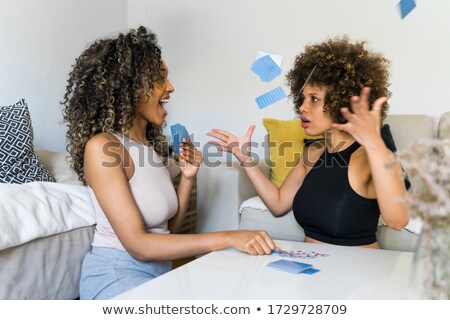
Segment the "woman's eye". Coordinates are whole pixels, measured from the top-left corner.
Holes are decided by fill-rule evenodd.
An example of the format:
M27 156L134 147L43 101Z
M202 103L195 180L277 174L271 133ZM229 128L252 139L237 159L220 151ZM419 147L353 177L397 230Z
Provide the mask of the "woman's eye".
M312 102L313 102L316 103L314 102L319 102L319 99L315 97L312 97Z

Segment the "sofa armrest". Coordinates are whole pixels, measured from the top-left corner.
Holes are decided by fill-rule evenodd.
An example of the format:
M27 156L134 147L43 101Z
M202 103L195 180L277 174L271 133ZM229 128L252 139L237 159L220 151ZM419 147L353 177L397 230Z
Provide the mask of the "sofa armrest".
M201 233L226 230L235 230L239 229L240 218L239 217L239 208L242 202L247 199L256 195L255 191L243 169L236 160L231 162L225 162L215 166L207 165L203 164L199 171L197 178L197 232ZM266 176L270 176L270 167L262 161L258 166Z

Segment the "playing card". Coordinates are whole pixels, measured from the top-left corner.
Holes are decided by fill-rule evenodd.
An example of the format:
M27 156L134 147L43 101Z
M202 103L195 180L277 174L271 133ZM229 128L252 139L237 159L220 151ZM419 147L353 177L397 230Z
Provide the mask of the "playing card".
M325 254L313 251L292 250L273 250L272 253L276 254L282 257L300 258L305 259L311 259L319 257L325 257L330 255L326 254Z
M176 124L175 124L170 127L172 135L173 141L174 154L179 154L180 152L180 143L181 143L183 139L189 140L189 135L185 127L178 123Z
M320 271L319 269L309 268L311 269L308 269L302 272L304 274L306 274L311 275L316 273Z
M297 274L309 269L312 268L312 265L290 260L281 259L279 260L273 261L267 264L267 267L276 269L282 271L293 273Z
M269 82L281 74L281 69L276 63L270 56L271 55L266 55L254 61L252 65L251 70L259 76L262 81Z
M401 0L398 4L398 6L400 11L401 19L404 19L416 6L415 0Z
M282 87L280 86L262 95L258 96L255 100L260 110L276 102L285 98L286 98L286 93L284 92Z

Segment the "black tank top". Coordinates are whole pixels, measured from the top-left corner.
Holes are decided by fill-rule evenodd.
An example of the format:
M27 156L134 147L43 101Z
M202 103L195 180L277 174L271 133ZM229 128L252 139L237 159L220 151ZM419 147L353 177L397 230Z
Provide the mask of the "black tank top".
M304 230L307 237L331 244L353 246L366 245L376 242L376 232L380 213L377 200L363 197L358 194L351 188L348 178L348 166L351 154L361 146L356 142L344 150L334 153L329 153L326 148L305 178L293 201L293 210L295 218Z

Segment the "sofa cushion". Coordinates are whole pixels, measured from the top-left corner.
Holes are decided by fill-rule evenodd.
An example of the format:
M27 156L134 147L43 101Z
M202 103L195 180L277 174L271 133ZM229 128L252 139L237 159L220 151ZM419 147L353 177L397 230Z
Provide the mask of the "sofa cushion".
M0 106L0 183L10 183L21 184L35 181L54 182L53 178L48 171L42 164L38 157L33 150L33 132L30 115L26 101L23 99L13 105L5 106Z
M54 178L56 182L61 183L80 185L81 184L76 173L70 169L68 161L69 157L69 152L56 152L45 150L34 150L39 157L43 164L49 171Z
M440 118L438 126L438 130L437 134L438 138L443 139L450 139L450 112L445 112Z
M416 250L419 240L420 236L419 235L405 229L400 230L396 230L384 225L378 226L377 237L380 247L387 250L406 251L413 252Z
M285 215L280 217L275 217L267 210L262 211L257 209L247 207L242 210L239 229L244 230L266 230L270 236L275 239L281 240L300 241L304 241L304 233L303 228L299 226L295 219L292 211Z
M306 135L299 120L281 120L269 118L263 118L263 123L268 133L269 151L269 158L271 162L271 181L280 186L300 156L303 151L304 139L317 139L321 136L310 136Z
M388 115L385 121L385 123L389 124L395 142L398 150L401 151L405 150L410 144L412 140L418 139L422 139L433 138L433 128L434 126L432 117L427 115Z

